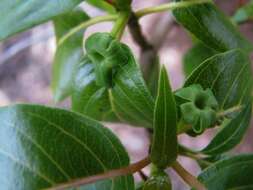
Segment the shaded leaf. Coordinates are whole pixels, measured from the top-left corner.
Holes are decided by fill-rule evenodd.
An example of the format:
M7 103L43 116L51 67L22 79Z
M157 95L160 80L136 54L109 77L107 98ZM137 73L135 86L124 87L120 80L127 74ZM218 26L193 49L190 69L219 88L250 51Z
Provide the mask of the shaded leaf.
M224 152L229 150L239 143L249 125L251 108L251 103L248 105L251 96L252 82L252 76L250 66L250 62L248 58L244 53L239 50L232 50L225 53L215 55L201 64L189 77L184 85L187 86L197 83L201 85L206 88L210 88L214 94L219 104L219 108L221 112L230 108L241 106L246 106L245 110L240 114L231 120L226 120L222 123L223 127L207 148L203 150L209 154L216 154Z
M107 88L97 86L95 77L94 66L86 56L78 67L75 75L74 86L72 97L72 108L73 110L101 121L113 121L117 120L117 119L112 110L110 103L109 96Z
M176 160L177 156L178 149L177 144L177 112L176 105L173 93L170 86L167 73L165 67L162 67L159 78L158 97L157 95L154 111L154 119L153 130L154 130L152 146L151 151L151 161L158 167L163 169L167 167Z
M202 150L203 153L207 154L211 154L213 155L222 153L232 149L233 148L241 141L245 133L250 126L251 112L251 108L252 106L250 102L245 108L236 118L230 120L225 122L224 125L214 138L212 140L207 147Z
M200 175L198 178L201 182L205 184L208 190L226 190L230 189L241 190L249 190L253 188L253 182L252 178L253 174L253 154L248 154L250 155L241 155L227 158L218 162L204 170Z
M188 51L184 56L183 61L184 73L186 77L190 75L194 69L195 69L204 61L208 58L216 54L216 51L213 50L209 48L205 45L203 43L197 42L192 48L188 50Z
M0 5L0 41L15 34L21 32L30 28L36 25L40 24L49 20L58 15L62 14L71 10L77 6L83 0L63 0L59 1L45 0L32 0L28 1L22 0L1 0Z
M97 122L88 118L68 111L35 105L15 105L13 106L0 108L0 176L1 189L12 189L27 190L42 189L53 186L59 183L66 182L72 179L88 176L103 172L108 170L125 166L129 164L129 160L128 156L120 142L110 131ZM100 181L94 184L85 186L84 190L105 190L112 189L116 190L134 189L133 180L132 176L123 176L118 178Z
M173 11L173 13L177 21L181 24L188 30L197 38L203 42L204 44L213 49L222 52L236 48L240 48L248 51L252 50L252 45L248 41L244 39L236 28L231 22L229 18L222 13L213 3L204 3L200 4L189 6L191 7L177 9ZM182 0L175 0L178 1L184 1Z
M247 4L238 9L233 17L233 20L238 23L244 22L248 20L249 19L253 19L253 0L252 0Z
M58 45L59 41L69 30L90 18L81 10L77 10L72 12L59 16L54 19L54 24L57 42L58 46L56 52L54 59L53 67L52 84L52 88L54 93L54 97L55 101L60 101L71 94L72 90L74 73L77 65L80 61L83 54L82 46L83 38L83 30L73 35L67 40L63 43Z

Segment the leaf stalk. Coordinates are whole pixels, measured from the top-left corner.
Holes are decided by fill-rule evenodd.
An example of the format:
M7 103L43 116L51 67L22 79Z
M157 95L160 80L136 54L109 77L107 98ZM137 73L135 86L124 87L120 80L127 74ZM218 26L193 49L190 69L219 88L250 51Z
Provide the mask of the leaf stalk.
M84 22L72 29L65 35L59 40L58 46L59 46L65 42L67 40L73 35L78 32L92 25L103 22L110 21L115 21L117 19L118 15L116 14L111 14L103 16L99 16L89 19L89 20Z
M97 181L120 176L134 173L139 171L145 167L150 164L150 158L148 157L145 158L137 162L126 167L121 168L117 169L111 170L107 172L83 178L73 180L66 183L63 183L51 188L46 189L48 190L62 190L68 188L80 187L80 186L96 182Z
M176 161L172 165L172 167L183 180L191 187L195 188L197 190L206 190L205 186L199 181L198 180L198 179L186 170L180 163Z
M113 28L111 32L111 35L117 39L119 39L120 40L127 24L130 16L130 13L126 11L123 11L118 13L118 19L117 19Z

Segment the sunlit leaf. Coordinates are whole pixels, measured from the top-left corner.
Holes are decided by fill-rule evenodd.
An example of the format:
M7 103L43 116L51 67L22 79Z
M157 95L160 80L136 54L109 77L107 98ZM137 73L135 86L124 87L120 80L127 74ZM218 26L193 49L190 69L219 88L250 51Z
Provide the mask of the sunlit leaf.
M127 154L120 142L111 131L105 128L100 124L93 120L75 113L63 110L34 105L15 105L13 106L0 108L0 177L1 189L13 189L26 190L43 189L57 185L59 183L67 182L74 179L104 172L108 170L117 168L129 165L129 159ZM133 180L132 176L122 176L117 178L100 181L94 184L85 186L84 190L109 190L107 189L120 190L134 190Z
M30 1L22 0L1 0L0 3L0 41L17 33L21 32L30 28L36 25L40 24L49 20L58 15L62 14L71 10L77 6L83 0L63 0L59 1L51 0L28 0Z

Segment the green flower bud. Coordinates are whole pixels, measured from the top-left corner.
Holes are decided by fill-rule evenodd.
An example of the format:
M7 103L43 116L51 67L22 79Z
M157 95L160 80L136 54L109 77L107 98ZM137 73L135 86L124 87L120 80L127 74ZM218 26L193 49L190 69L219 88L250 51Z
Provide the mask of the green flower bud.
M144 185L143 190L171 190L172 188L171 182L169 177L164 171L160 171L158 172L152 176L146 181Z
M193 132L197 133L198 134L202 133L206 128L209 128L215 125L216 121L216 111L218 107L218 103L214 95L210 89L207 89L203 90L203 88L199 85L193 85L179 90L175 93L176 101L180 108L180 111L181 117L186 124L192 125Z
M93 62L95 66L96 82L98 86L100 86L111 87L114 74L115 74L119 65L123 65L127 63L128 59L127 54L125 50L124 44L123 44L119 42L115 39L108 33L96 33L92 35L86 40L85 46L85 50L86 48L88 58Z

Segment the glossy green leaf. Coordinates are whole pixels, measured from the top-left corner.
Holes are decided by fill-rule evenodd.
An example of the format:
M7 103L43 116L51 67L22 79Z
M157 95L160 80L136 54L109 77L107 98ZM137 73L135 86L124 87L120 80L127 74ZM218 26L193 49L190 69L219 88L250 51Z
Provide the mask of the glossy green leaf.
M197 38L201 41L207 46L217 51L223 52L229 50L236 48L240 48L248 51L252 50L252 45L248 41L244 39L236 28L231 22L229 18L222 13L213 3L202 3L204 4L193 5L189 7L177 9L173 11L173 13L177 21L181 24L188 30ZM178 1L184 1L182 0L175 0Z
M151 160L157 167L161 168L165 168L176 160L178 147L177 146L177 112L176 105L173 93L170 86L167 73L165 67L162 67L159 78L159 82L158 93L155 104L154 115L154 121L153 128L154 132L152 141L151 154Z
M115 13L116 10L115 9L112 5L108 3L104 0L86 0L86 2L98 8L108 12L111 13Z
M88 38L85 44L88 56L91 60L95 67L96 81L98 85L108 88L111 103L113 111L121 121L137 126L152 127L153 115L154 101L145 83L140 70L130 49L124 44L119 42L106 33L96 33Z
M145 83L141 73L140 69L135 60L130 50L127 46L123 46L127 53L128 59L128 63L125 65L120 67L114 79L114 85L110 91L110 96L113 109L117 116L123 121L131 124L137 126L141 126L145 127L152 128L153 118L154 100L149 91Z
M79 63L83 55L82 45L83 39L83 30L73 35L67 40L63 43L59 45L58 43L61 38L72 28L89 19L89 18L82 10L77 10L72 12L59 16L54 19L54 24L56 36L57 43L58 44L57 48L53 63L52 88L54 93L54 97L55 101L60 101L71 94L72 90L74 73L78 63Z
M40 24L49 20L58 15L62 14L71 10L77 6L83 0L63 0L59 1L45 0L32 0L28 1L24 0L1 0L0 5L0 41L17 33L28 29L36 25Z
M217 53L213 50L209 48L205 45L203 43L197 42L198 43L194 44L192 48L188 50L188 51L184 56L183 61L183 65L184 73L186 77L190 75L194 69L196 69L203 61Z
M242 139L245 133L250 126L251 112L251 108L252 106L250 102L245 108L236 118L232 119L230 119L224 123L224 125L218 133L212 140L207 147L202 150L203 153L208 154L217 155L215 154L220 154L229 150L230 150L236 146Z
M1 189L10 190L8 189L31 190L48 188L63 182L67 182L73 179L92 175L113 169L128 165L129 161L128 155L118 139L114 136L112 132L93 120L75 113L63 110L34 105L15 105L13 106L0 108L0 177ZM119 190L134 190L133 180L132 176L122 176L117 178L100 181L90 185L85 186L81 189L90 190L106 190L110 189Z
M249 124L251 108L250 109L251 104L248 105L251 95L252 85L252 77L249 58L240 50L232 50L225 53L218 54L208 59L204 62L190 75L185 84L185 87L195 83L200 84L205 88L210 88L214 94L219 104L219 110L222 112L229 109L234 108L239 106L246 107L244 111L240 114L234 118L227 119L223 122L223 126L221 130L213 140L210 145L206 146L209 148L204 149L206 153L215 154L224 152L229 150L239 143Z
M110 104L108 90L104 87L100 87L96 85L96 81L95 77L94 66L86 56L79 65L75 74L74 87L72 97L72 108L73 110L101 121L113 121L117 120L117 119L113 112Z
M253 182L252 178L253 174L253 157L252 153L247 155L241 155L227 158L216 163L208 168L202 172L198 178L202 183L204 183L208 190L249 190L253 189Z
M233 17L233 20L238 23L244 22L250 19L253 19L253 0L252 0L247 4L238 9Z

